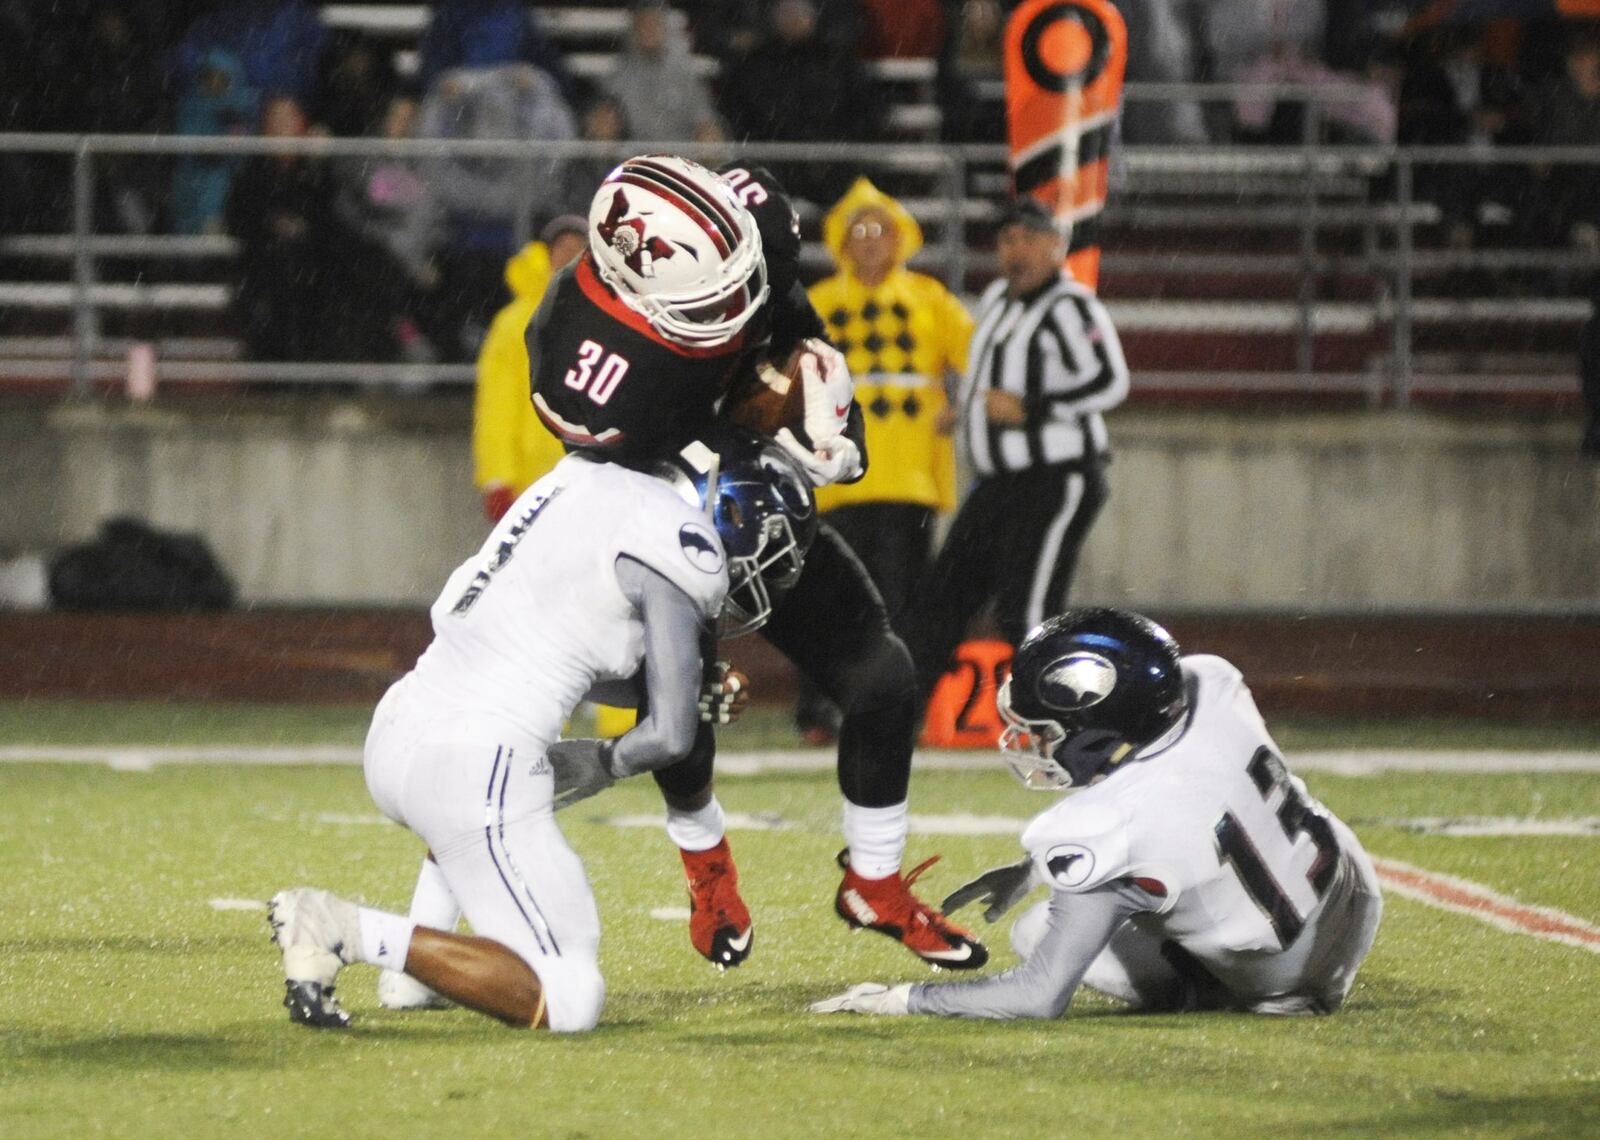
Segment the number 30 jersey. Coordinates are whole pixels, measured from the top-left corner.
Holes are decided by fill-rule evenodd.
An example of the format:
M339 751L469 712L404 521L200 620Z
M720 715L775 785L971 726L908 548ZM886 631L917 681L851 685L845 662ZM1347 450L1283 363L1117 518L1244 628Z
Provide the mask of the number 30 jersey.
M452 573L430 612L435 636L408 678L441 708L489 716L551 741L559 734L563 721L596 682L631 678L640 666L644 644L643 622L616 579L616 561L623 556L634 558L683 590L709 620L719 610L729 582L723 545L711 522L659 478L580 455L570 455L520 496L478 551Z
M625 465L643 467L695 438L711 421L717 404L738 374L753 367L749 327L728 344L706 349L675 345L660 337L643 316L626 306L599 277L588 252L555 277L526 331L532 402L543 424L571 450L586 449Z
M1220 657L1194 654L1181 659L1192 709L1176 741L1063 801L1034 819L1021 837L1040 878L1057 890L1082 893L1116 880L1132 880L1162 900L1155 912L1138 918L1140 925L1178 942L1225 979L1261 955L1288 950L1316 923L1337 879L1343 884L1353 872L1371 881L1371 868L1353 833L1308 794L1302 781L1288 773L1238 670Z

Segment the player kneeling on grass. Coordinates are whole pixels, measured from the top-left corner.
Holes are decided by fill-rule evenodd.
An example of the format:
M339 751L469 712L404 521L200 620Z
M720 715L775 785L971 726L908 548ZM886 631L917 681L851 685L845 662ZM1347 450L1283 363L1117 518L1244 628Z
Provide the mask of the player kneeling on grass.
M1070 611L1035 628L1019 647L998 704L1007 726L999 741L1018 777L1035 789L1082 789L1036 817L1021 835L1027 858L981 875L943 901L946 911L980 900L991 924L1041 883L1051 894L1016 921L1011 937L1022 964L993 977L962 983L885 986L868 982L810 1007L815 1012L908 1013L990 1018L1057 1017L1082 983L1142 1010L1228 1009L1271 1014L1331 1013L1340 1007L1375 936L1382 906L1374 869L1356 837L1287 771L1238 670L1215 655L1182 656L1168 632L1136 613L1096 608Z
M803 543L814 507L807 479L781 449L730 429L689 446L657 475L574 454L526 491L496 525L482 549L453 573L431 611L435 637L412 671L393 685L376 708L364 751L367 785L380 810L427 841L445 884L475 932L470 936L434 929L306 887L280 892L270 901L269 919L282 955L290 1020L320 1028L350 1023L332 995L341 967L357 961L405 973L449 1000L515 1025L579 1032L597 1024L605 992L598 965L599 919L584 869L555 823L554 810L626 775L662 769L689 754L703 725L703 643L708 622L720 618L724 634L761 625L776 593L800 574ZM615 741L556 741L564 721L587 695L616 703L614 689L637 685L641 667L647 715ZM683 478L683 463L700 472L699 482Z

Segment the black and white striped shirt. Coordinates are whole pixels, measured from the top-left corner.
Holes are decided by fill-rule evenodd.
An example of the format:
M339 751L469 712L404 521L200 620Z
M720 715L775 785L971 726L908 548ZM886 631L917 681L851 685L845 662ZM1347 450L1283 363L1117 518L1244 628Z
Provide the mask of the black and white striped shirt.
M995 281L982 295L958 407L961 412L960 440L977 477L1043 466L1094 460L1108 451L1108 438L1101 413L1122 403L1129 389L1129 373L1118 338L1102 302L1064 272L1029 295L1008 299L1005 280ZM1028 420L1019 427L991 425L986 416L985 393L998 388L1023 399Z

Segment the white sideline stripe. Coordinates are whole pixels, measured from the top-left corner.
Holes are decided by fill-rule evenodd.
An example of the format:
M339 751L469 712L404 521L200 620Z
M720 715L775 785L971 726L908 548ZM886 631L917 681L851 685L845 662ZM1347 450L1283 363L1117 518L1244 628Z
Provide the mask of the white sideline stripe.
M1574 916L1553 908L1529 905L1472 881L1422 869L1396 860L1374 857L1373 862L1379 878L1386 890L1438 908L1470 916L1506 932L1522 934L1571 946L1600 954L1600 929Z
M219 897L208 900L212 909L220 911L265 911L268 903L264 900L230 897Z
M175 747L114 745L58 746L24 744L0 747L0 763L100 763L119 770L142 771L161 765L214 763L247 766L306 765L360 765L363 751L356 745L223 746L219 745ZM1600 751L1434 750L1373 750L1295 752L1290 758L1293 771L1316 771L1345 776L1367 776L1389 771L1478 773L1600 771ZM727 776L757 775L768 772L832 770L836 764L835 752L825 748L763 751L731 751L717 755L717 774ZM919 750L913 764L922 770L1004 770L996 751Z
M1551 818L1466 816L1462 817L1415 817L1385 818L1370 820L1371 825L1393 827L1420 833L1450 837L1477 837L1534 836L1577 837L1600 836L1600 817Z
M797 824L772 813L749 814L733 812L725 815L725 827L729 830L746 830L767 831L790 830L796 828ZM666 824L664 811L652 814L641 813L601 817L598 822L618 828L647 828L664 829Z
M980 816L962 813L942 815L912 813L908 818L909 829L912 834L969 836L992 835L1019 836L1029 820L1025 818L998 816ZM772 831L797 829L799 824L772 813L753 815L730 812L725 819L728 830L749 830ZM665 825L664 813L640 813L601 817L596 822L615 827L664 829Z

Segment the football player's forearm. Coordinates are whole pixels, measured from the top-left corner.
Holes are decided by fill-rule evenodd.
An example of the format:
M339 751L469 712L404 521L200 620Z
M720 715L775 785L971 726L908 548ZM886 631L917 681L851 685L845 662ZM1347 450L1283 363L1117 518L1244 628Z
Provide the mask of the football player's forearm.
M1137 896L1115 887L1073 896L1056 890L1050 898L1047 929L1028 959L1002 974L965 983L922 983L911 987L909 1013L991 1019L1056 1018L1065 1011L1091 964L1130 915L1146 908Z
M617 740L610 763L613 774L621 778L670 765L690 753L699 724L698 705L701 671L700 644L701 614L687 594L660 575L627 558L618 561L618 576L626 594L644 616L645 643L644 650L647 713L634 728Z

